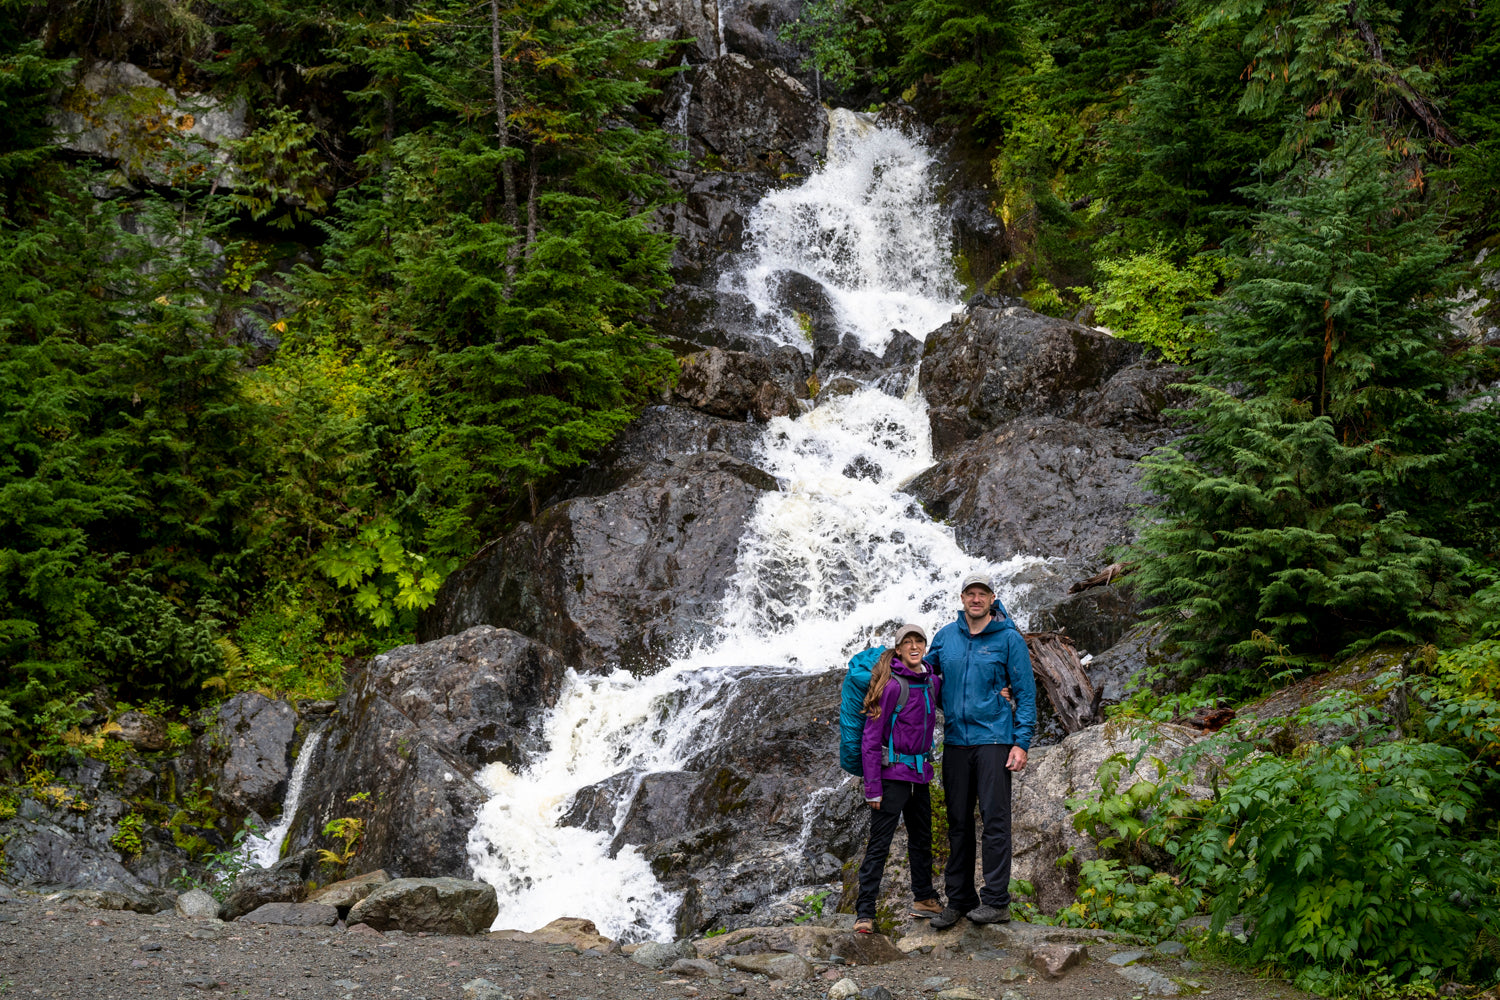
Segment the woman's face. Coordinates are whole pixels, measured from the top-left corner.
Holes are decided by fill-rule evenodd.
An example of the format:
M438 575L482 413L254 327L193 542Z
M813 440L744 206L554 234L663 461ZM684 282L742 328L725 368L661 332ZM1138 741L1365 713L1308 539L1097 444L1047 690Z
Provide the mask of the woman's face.
M899 659L910 668L915 669L921 661L927 647L926 641L913 634L908 634L898 645L896 651Z

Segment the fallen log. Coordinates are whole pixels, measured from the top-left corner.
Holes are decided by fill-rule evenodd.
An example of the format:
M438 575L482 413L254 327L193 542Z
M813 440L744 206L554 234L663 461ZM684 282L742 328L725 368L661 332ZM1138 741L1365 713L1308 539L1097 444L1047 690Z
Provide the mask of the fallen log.
M1061 631L1024 633L1030 653L1034 675L1041 683L1059 720L1069 734L1075 732L1098 720L1100 693L1095 691L1085 671L1071 640Z
M1085 580L1075 582L1069 589L1070 594L1078 593L1090 588L1109 584L1115 580L1132 572L1136 567L1135 563L1117 563L1111 564L1098 574Z

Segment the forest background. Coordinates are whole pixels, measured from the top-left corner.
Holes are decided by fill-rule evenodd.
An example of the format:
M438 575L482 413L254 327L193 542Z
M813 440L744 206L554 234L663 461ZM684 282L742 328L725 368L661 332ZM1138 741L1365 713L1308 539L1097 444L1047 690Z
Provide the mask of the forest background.
M610 0L302 4L274 0L0 3L0 733L6 808L42 782L51 756L82 752L85 720L132 705L177 721L204 702L250 687L314 699L338 694L348 665L404 641L448 572L506 526L532 515L562 475L609 441L676 367L650 317L670 281L670 243L649 221L672 195L664 169L681 159L653 98L676 63L670 45L635 38ZM1378 646L1418 650L1404 684L1423 707L1394 738L1367 718L1342 745L1256 757L1254 741L1240 743L1241 795L1190 808L1167 781L1096 798L1084 819L1117 832L1121 865L1153 847L1177 856L1171 884L1258 919L1252 959L1309 966L1315 985L1494 980L1500 737L1500 422L1490 396L1500 372L1495 346L1449 322L1465 288L1497 298L1483 260L1500 235L1500 0L1425 3L814 0L787 30L845 106L913 105L989 171L1011 256L980 291L1021 295L1040 312L1087 315L1194 372L1185 436L1147 461L1156 501L1128 558L1184 656L1126 711L1166 718L1196 704L1233 703ZM130 157L107 164L62 152L48 114L67 105L80 70L129 60L175 88L246 104L252 131L212 151L188 140L186 122L147 102L131 110ZM1350 788L1395 810L1376 840L1355 845ZM1295 817L1334 823L1323 851L1274 841ZM1359 877L1379 855L1386 881Z

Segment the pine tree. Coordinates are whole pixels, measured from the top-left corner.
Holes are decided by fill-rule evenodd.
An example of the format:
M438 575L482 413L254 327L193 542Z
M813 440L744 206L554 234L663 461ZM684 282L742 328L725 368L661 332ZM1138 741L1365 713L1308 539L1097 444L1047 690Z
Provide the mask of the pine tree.
M1313 156L1278 185L1260 190L1267 202L1239 265L1242 277L1215 306L1208 323L1220 339L1206 352L1191 434L1147 462L1147 484L1160 500L1137 545L1144 591L1166 602L1171 629L1189 651L1192 668L1210 670L1227 654L1299 664L1373 642L1431 640L1452 616L1470 560L1447 543L1420 507L1455 424L1448 394L1461 372L1442 352L1446 246L1384 146L1357 126L1333 150Z

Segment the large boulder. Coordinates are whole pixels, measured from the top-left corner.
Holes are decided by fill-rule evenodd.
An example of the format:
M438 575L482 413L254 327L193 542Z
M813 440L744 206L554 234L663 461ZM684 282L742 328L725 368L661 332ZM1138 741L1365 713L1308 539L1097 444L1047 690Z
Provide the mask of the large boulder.
M1065 598L1051 606L1031 613L1028 631L1063 631L1073 642L1080 655L1088 653L1100 654L1114 646L1129 633L1141 617L1140 604L1127 586L1108 585L1089 588Z
M309 774L303 798L288 835L288 848L295 851L320 842L320 832L332 819L348 817L365 821L358 857L361 866L413 877L468 876L467 836L478 808L488 796L473 778L479 768L495 760L522 767L534 749L527 725L535 713L554 704L567 668L555 652L511 631L482 626L423 645L400 647L373 659L351 682L320 757L322 763Z
M919 385L929 403L935 453L941 458L1017 417L1053 416L1082 421L1090 413L1097 415L1094 426L1120 415L1140 419L1127 401L1138 395L1144 371L1135 369L1125 376L1129 386L1116 387L1111 403L1102 400L1113 377L1141 361L1142 347L1096 330L1013 306L1002 308L969 308L927 336Z
M953 525L958 543L973 556L999 561L1020 553L1066 558L1075 573L1090 572L1107 562L1106 550L1133 540L1132 522L1146 497L1139 484L1138 462L1151 448L1150 442L1110 429L1093 427L1053 416L1030 416L1010 421L959 448L907 485L907 491L922 501L931 516Z
M698 68L687 112L688 135L731 169L755 171L777 176L790 172L811 173L825 150L828 127L826 112L803 84L773 64L731 52Z
M778 488L774 477L725 453L712 451L689 456L670 456L660 464L641 469L627 484L605 495L570 499L551 507L487 545L468 564L451 574L420 626L420 636L428 640L482 623L515 629L560 651L568 663L593 672L615 668L650 669L664 653L703 634L735 568L736 551L747 519L762 494Z
M885 964L905 960L906 953L896 948L886 936L881 934L860 934L836 928L804 925L794 926L745 927L699 941L696 945L700 957L722 961L731 957L778 953L798 955L807 959L826 960L838 956L850 964L866 965Z
M275 815L280 809L291 771L291 749L296 733L297 716L294 708L286 701L274 700L254 691L237 694L223 704L218 713L215 731L208 736L216 759L222 754L223 762L217 767L216 801L230 821L229 834L238 829L238 819L252 812L263 817Z
M715 0L626 0L621 17L624 25L635 29L640 36L651 41L684 41L680 50L673 50L674 57L686 57L693 65L716 57L720 52L719 5Z
M401 878L385 884L354 906L348 918L350 924L362 923L381 931L395 929L408 933L418 932L471 935L487 931L500 912L495 889L486 883L452 878Z
M1045 912L1054 912L1075 899L1079 864L1099 856L1095 843L1085 834L1074 829L1068 800L1082 798L1099 788L1097 773L1103 762L1120 752L1128 759L1142 758L1130 775L1121 776L1119 788L1127 788L1137 780L1155 781L1158 777L1152 757L1169 762L1203 735L1189 728L1164 724L1148 727L1106 723L1075 732L1057 744L1035 750L1026 768L1014 778L1012 828L1013 861L1012 878L1031 882L1036 889L1035 904ZM1059 867L1057 861L1071 850L1073 861L1065 867ZM1205 798L1210 792L1205 786L1199 790Z
M254 868L245 870L237 876L221 910L223 919L232 920L272 903L299 903L306 894L306 879L310 873L312 852L300 852L266 869Z
M673 251L672 270L679 281L696 282L714 276L720 255L743 250L746 222L750 211L769 189L769 180L761 175L724 171L700 172L677 170L668 173L668 178L682 198L656 210L656 225L676 238ZM694 340L692 325L680 322L671 323L671 333L687 340Z

